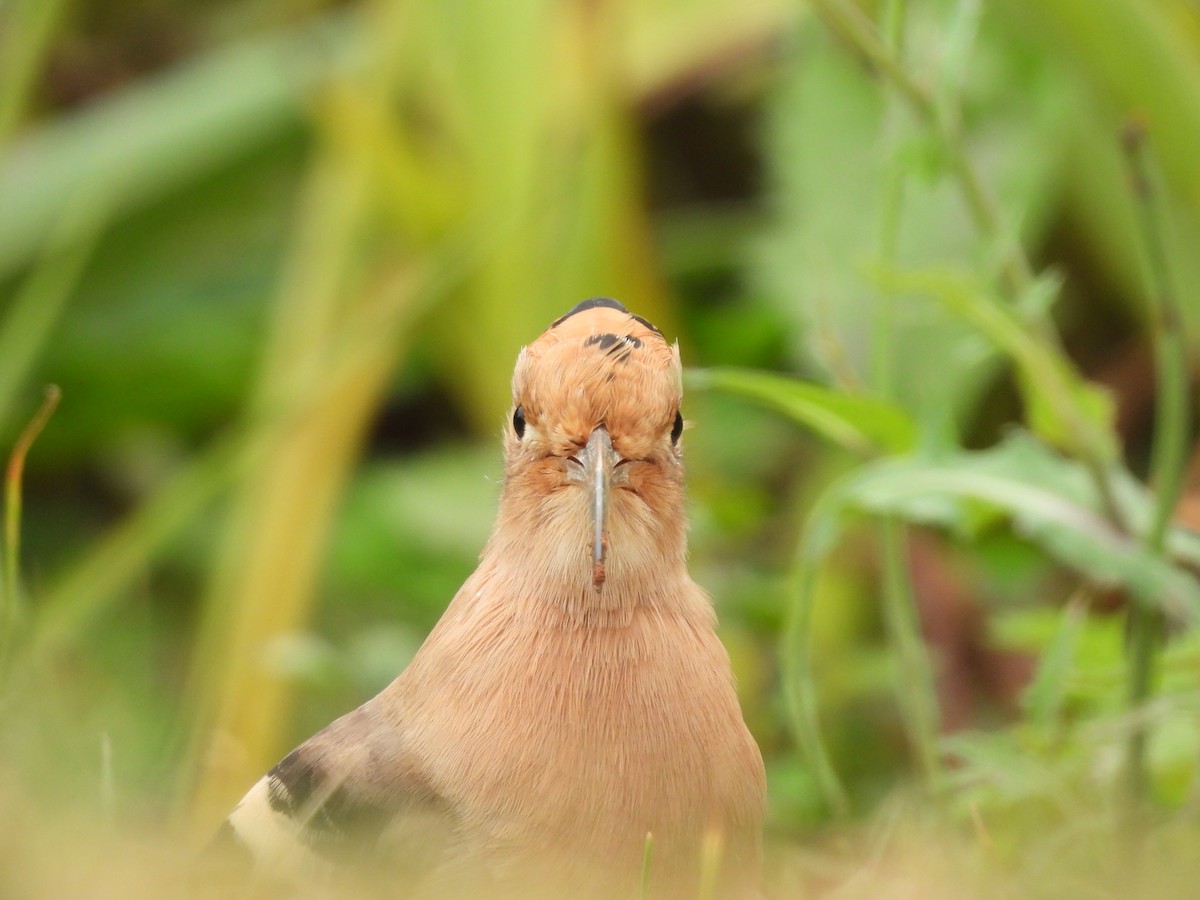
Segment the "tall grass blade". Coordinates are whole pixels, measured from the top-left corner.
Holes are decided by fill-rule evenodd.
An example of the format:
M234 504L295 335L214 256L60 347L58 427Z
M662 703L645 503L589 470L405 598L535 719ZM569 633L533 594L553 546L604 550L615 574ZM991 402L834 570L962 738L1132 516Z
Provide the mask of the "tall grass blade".
M1048 732L1054 728L1061 713L1066 694L1066 686L1086 622L1091 592L1086 588L1081 588L1069 599L1063 612L1057 633L1042 655L1033 678L1024 691L1022 702L1031 725Z
M848 798L825 744L820 722L816 687L811 660L811 624L819 562L806 554L798 554L800 561L795 568L794 583L781 650L783 673L783 689L793 735L830 811L839 818L848 817L850 810Z
M35 83L45 61L50 43L68 5L67 0L12 0L4 11L4 27L0 34L0 149L5 146L26 110Z
M900 676L897 680L897 698L908 737L928 784L936 790L940 782L941 768L937 745L939 714L932 668L919 626L919 616L905 552L906 537L902 521L886 517L880 524L883 581L882 600L889 641ZM885 88L884 139L889 145L889 164L885 173L884 204L880 218L879 257L884 266L894 266L898 258L899 233L908 169L902 164L896 135L901 112L896 88L890 84ZM883 291L878 299L871 369L875 388L884 399L893 400L895 369L893 330L895 326L897 296ZM882 37L890 53L903 63L903 36L907 9L904 0L889 0L883 11ZM947 68L956 60L965 67L966 45L973 42L973 29L969 40L959 32L959 41L948 40ZM943 96L948 95L948 85L957 85L960 80L943 78Z
M76 197L98 184L118 184L110 199L115 217L136 210L228 162L302 121L305 100L316 87L361 66L361 35L355 15L346 12L330 14L300 28L234 44L100 99L78 112L59 116L21 136L0 161L0 278L24 264L45 241Z
M34 268L21 284L0 326L0 428L9 419L14 402L24 384L24 380L79 282L99 240L110 210L111 185L94 185L73 201L49 235Z
M649 896L651 866L653 853L653 836L652 832L647 832L644 843L643 855L639 891L640 900L648 900Z
M1163 555L1167 534L1183 487L1191 427L1188 366L1183 315L1173 290L1165 235L1166 225L1144 128L1138 123L1130 123L1123 132L1122 141L1132 185L1146 262L1151 331L1155 361L1155 411L1151 474L1155 495L1154 509L1143 538L1148 553ZM1160 611L1136 603L1129 608L1128 652L1129 660L1128 704L1135 711L1151 696L1166 626ZM1130 736L1126 764L1127 789L1132 803L1142 802L1148 781L1145 758L1148 735L1146 727L1137 727Z
M916 604L905 556L905 539L903 522L893 517L885 517L880 525L883 554L883 607L886 626L898 672L896 683L898 703L908 737L927 783L936 793L942 782L942 764L937 742L940 716L932 667L927 649L922 638Z
M35 415L21 433L8 460L5 476L4 557L3 597L0 597L0 689L4 687L10 654L21 613L20 584L20 533L22 506L22 478L28 453L56 409L62 394L56 385L47 386L43 401Z
M712 900L716 897L719 884L720 869L724 854L725 844L723 833L711 827L703 836L701 847L701 867L699 885L697 892L697 900Z

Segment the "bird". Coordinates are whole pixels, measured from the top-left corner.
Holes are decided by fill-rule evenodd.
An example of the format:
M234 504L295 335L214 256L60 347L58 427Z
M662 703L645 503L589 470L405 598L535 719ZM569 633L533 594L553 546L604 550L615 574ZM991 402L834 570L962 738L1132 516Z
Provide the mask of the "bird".
M302 893L354 871L369 872L384 896L758 897L766 787L762 756L740 710L728 654L718 638L713 601L688 575L682 438L682 372L678 345L616 300L600 296L578 303L518 354L503 441L505 466L497 519L477 564L405 670L379 694L303 742L255 784L220 826L212 847L238 860L258 883L284 884Z

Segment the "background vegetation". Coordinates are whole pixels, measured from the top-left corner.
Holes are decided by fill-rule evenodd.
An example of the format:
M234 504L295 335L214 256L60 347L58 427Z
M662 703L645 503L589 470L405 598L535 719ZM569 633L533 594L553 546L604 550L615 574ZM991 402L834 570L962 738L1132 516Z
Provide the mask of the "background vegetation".
M769 765L773 894L1178 895L1200 875L1200 583L1200 465L1193 453L1200 271L1200 8L1186 0L881 0L645 0L641 2L229 0L201 5L167 0L12 0L0 6L0 446L7 453L5 575L0 617L0 894L46 896L157 893L251 781L297 741L375 692L403 667L472 564L491 526L511 365L519 347L582 297L610 294L679 339L687 365L693 575L714 593L747 715ZM31 425L49 383L62 399L35 442Z

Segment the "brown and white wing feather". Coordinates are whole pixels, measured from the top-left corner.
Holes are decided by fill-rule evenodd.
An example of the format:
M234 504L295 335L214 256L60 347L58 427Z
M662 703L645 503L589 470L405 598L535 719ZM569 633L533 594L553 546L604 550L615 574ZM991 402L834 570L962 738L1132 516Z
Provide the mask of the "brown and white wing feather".
M342 868L402 874L415 882L444 862L456 834L455 815L448 802L433 789L407 748L404 731L375 714L372 702L340 718L294 750L252 787L220 828L214 849L226 858L242 858L247 868L265 880L301 883L330 877Z

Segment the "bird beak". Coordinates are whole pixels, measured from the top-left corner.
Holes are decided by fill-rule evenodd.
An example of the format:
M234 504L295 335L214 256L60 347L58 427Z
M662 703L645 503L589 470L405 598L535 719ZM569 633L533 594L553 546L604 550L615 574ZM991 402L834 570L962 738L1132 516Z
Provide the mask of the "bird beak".
M606 429L602 426L592 430L585 446L576 456L582 467L582 477L589 494L592 517L592 534L593 586L597 592L602 591L606 578L607 528L607 517L614 470L620 459L613 447L612 440Z

